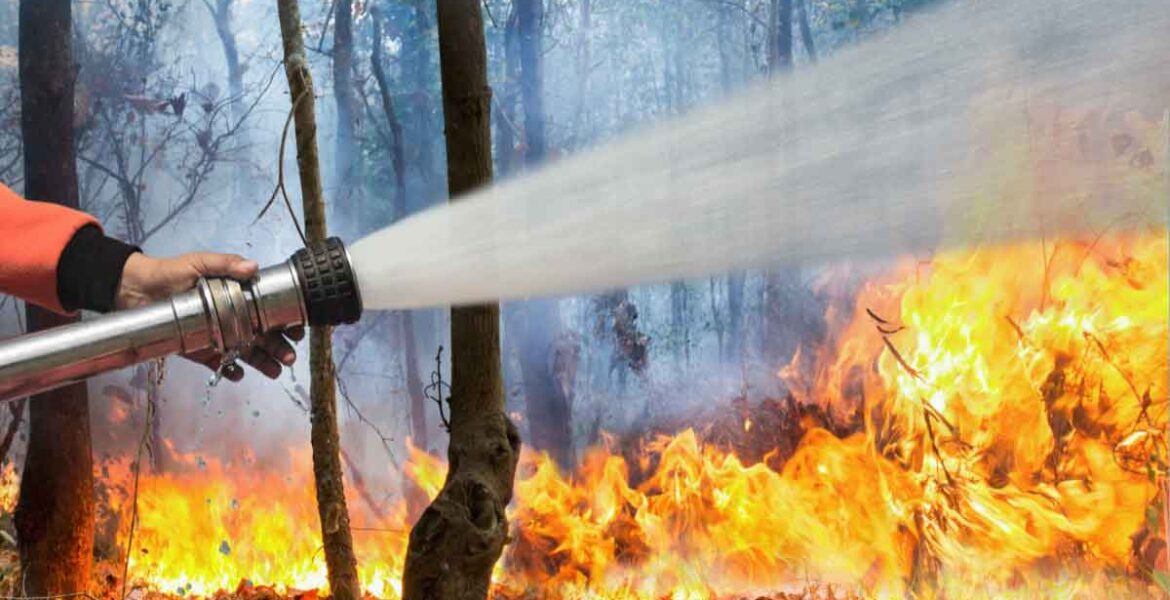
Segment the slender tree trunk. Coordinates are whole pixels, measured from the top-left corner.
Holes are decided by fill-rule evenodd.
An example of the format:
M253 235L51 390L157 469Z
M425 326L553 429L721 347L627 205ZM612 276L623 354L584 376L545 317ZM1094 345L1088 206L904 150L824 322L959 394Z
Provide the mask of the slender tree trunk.
M515 167L516 128L518 124L516 112L516 83L519 76L519 67L517 45L517 15L514 3L505 25L504 46L504 67L502 89L496 100L496 123L495 144L498 176L503 177L511 175Z
M730 33L727 22L729 9L728 5L724 3L719 3L717 10L717 45L720 68L720 84L722 92L726 94L732 89L731 68L731 59L728 44L728 37Z
M670 285L671 315L671 328L674 336L676 365L680 361L684 367L689 363L689 314L688 299L689 291L686 282L675 282Z
M372 10L373 36L372 70L379 90L384 112L391 132L391 155L395 174L394 221L408 216L405 167L405 156L402 127L397 115L387 76L382 65L382 47L383 39L381 15ZM407 389L410 398L412 441L419 448L425 451L429 449L426 414L426 403L419 369L418 352L413 314L409 311L400 311L395 315L399 322L397 329L404 355Z
M726 281L727 293L727 348L723 355L727 361L736 364L742 363L742 352L744 344L742 337L743 303L743 296L745 277L742 272L728 274ZM718 9L718 34L720 69L720 82L722 91L726 94L732 90L732 67L730 51L727 46L729 7L722 3Z
M86 383L80 382L34 396L30 404L29 444L14 516L23 578L22 595L39 596L85 592L89 589L94 531L94 484ZM19 73L21 89L21 125L24 149L25 195L31 199L56 202L71 207L79 206L73 131L74 72L70 0L22 0L19 12ZM35 331L75 321L32 306L27 307L28 330Z
M590 84L590 76L592 69L591 43L592 13L591 0L580 0L578 32L577 73L577 105L575 113L575 136L581 139L591 134L591 119L589 119L589 110L592 104L589 97ZM584 146L583 140L578 144Z
M745 342L742 329L743 317L743 303L745 283L745 276L741 271L727 276L728 329L729 351L726 356L733 364L742 364Z
M231 8L235 0L215 0L214 6L207 0L207 6L212 16L223 50L228 73L229 91L231 98L231 113L233 122L243 117L244 110L243 97L243 71L240 61L238 47L235 35L232 29L232 23Z
M406 62L412 67L411 77L414 88L411 105L416 132L412 137L418 150L418 167L426 189L425 201L430 202L436 192L435 151L432 137L433 131L432 113L433 107L430 96L430 83L433 74L431 44L434 27L431 11L434 5L428 0L414 0L414 18L412 22L410 39L414 40L410 48L414 55Z
M417 338L415 330L414 313L410 311L400 311L397 316L400 320L401 343L404 353L407 389L410 399L412 440L417 447L425 451L430 451L426 416L427 408L419 367L419 360Z
M553 368L554 345L563 333L557 300L543 299L527 302L524 306L525 325L519 344L530 440L535 448L546 451L563 467L570 466L574 457L571 421L572 386L558 385ZM530 167L538 165L547 157L546 121L543 100L543 47L542 40L543 0L515 0L521 73L520 90L525 119L525 162Z
M505 26L503 40L503 54L501 83L494 98L495 116L495 137L496 175L500 178L511 176L518 168L517 138L523 134L517 129L521 126L517 114L519 63L517 21L518 17L515 3L511 3ZM518 345L522 337L521 304L511 303L501 307L504 329L501 339L505 387L510 391L517 381L522 382L524 378L518 372L518 362L511 358L518 355Z
M454 308L451 312L452 361L451 436L447 454L450 467L443 489L411 530L403 583L403 600L482 600L488 596L492 569L509 537L505 508L512 496L512 487L520 446L519 434L505 414L499 336L499 308L495 304ZM492 177L490 89L487 82L484 30L479 0L438 0L437 8L448 169L448 187L453 198L490 183Z
M774 40L770 54L769 71L774 74L782 73L791 70L793 63L793 0L772 0L772 13L770 21L774 29L773 36Z
M525 116L525 161L528 166L535 166L544 161L547 151L545 112L543 102L543 74L544 70L542 34L543 14L543 0L514 0L516 13L521 74L520 83L521 98Z
M214 6L211 0L203 0L213 19L217 34L221 42L228 74L228 84L231 101L230 108L231 119L234 124L245 117L243 78L243 68L240 62L237 40L232 28L232 7L236 0L215 0ZM232 195L235 202L246 202L245 194L250 187L248 168L243 164L232 165L230 174ZM241 146L248 146L248 138L246 129L241 129L237 135Z
M383 66L383 48L382 15L377 11L372 9L373 39L373 49L371 58L372 70L378 87L383 109L391 135L391 154L395 177L394 220L400 219L406 216L406 188L405 155L403 137L403 129L396 110L388 79Z
M354 51L353 24L353 0L336 0L334 18L334 39L332 69L334 91L337 113L337 134L335 142L335 198L333 204L334 215L346 214L353 215L360 214L362 208L358 204L357 186L353 183L358 180L359 162L356 141L357 118L360 112L353 81Z
M310 357L311 379L310 389L311 441L316 491L325 557L333 597L338 600L356 600L360 595L348 513L345 500L336 407L336 392L331 343L331 328L319 326L310 330ZM278 0L278 7L288 85L294 108L297 157L305 219L305 234L311 242L326 238L325 210L316 140L315 108L312 79L307 64L297 0Z
M810 62L814 63L818 60L818 56L810 24L810 9L808 0L797 0L799 4L799 27L802 41Z

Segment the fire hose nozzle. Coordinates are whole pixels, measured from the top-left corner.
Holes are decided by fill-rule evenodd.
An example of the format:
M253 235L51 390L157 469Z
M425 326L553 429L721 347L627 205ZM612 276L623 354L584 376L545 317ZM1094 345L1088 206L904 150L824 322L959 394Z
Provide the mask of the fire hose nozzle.
M0 341L0 401L11 400L76 382L88 377L171 354L188 354L211 349L230 357L247 351L260 335L302 325L338 325L356 322L362 314L362 301L347 249L338 238L329 238L298 250L285 262L262 269L252 281L242 282L224 278L202 278L194 289L150 305Z

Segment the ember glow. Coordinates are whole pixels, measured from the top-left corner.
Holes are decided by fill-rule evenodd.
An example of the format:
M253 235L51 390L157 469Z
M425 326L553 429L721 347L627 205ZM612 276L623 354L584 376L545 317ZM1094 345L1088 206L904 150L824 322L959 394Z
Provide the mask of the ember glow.
M1148 591L1150 569L1165 568L1163 494L1166 485L1168 246L1164 233L1104 237L1091 242L1034 242L938 256L928 263L911 260L886 278L866 284L849 315L828 315L835 331L826 345L804 350L779 373L794 396L774 406L814 408L855 432L840 437L801 410L799 445L785 457L778 448L752 465L695 429L646 439L632 458L613 443L587 451L577 472L566 476L544 455L528 452L522 457L511 514L514 540L495 574L498 598L730 598L831 585L841 594L886 598L914 591L925 597L1095 597ZM130 563L131 582L165 593L204 596L246 585L270 585L279 591L327 590L308 451L289 456L290 469L236 468L187 456L166 475L141 478L138 527ZM369 595L398 599L411 509L404 500L388 499L382 515L362 517L364 503L350 488L360 574ZM405 479L429 497L437 493L445 470L441 460L411 449ZM736 427L747 435L769 425L767 419L744 418ZM125 514L126 494L112 493L112 512Z

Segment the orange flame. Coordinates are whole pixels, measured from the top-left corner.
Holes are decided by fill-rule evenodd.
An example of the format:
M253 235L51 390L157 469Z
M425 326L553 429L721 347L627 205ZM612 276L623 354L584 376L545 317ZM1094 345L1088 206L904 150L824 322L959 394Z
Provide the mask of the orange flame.
M574 475L566 476L544 454L524 453L511 512L515 539L496 572L497 595L578 598L713 598L764 590L786 590L814 581L873 597L900 596L913 589L925 596L1031 597L1054 593L1125 594L1095 574L1139 570L1133 538L1149 527L1166 471L1168 246L1165 236L1147 235L1099 240L1095 245L1029 243L937 257L926 273L913 263L888 280L869 284L858 298L855 314L835 345L820 347L812 382L796 382L800 369L785 369L794 390L812 390L801 402L862 406L860 433L842 439L823 429L810 428L781 469L746 463L688 431L648 442L633 465L606 448L591 449ZM327 589L308 454L289 451L290 469L257 469L182 458L172 474L142 477L139 499L140 522L130 563L132 578L160 591L200 596L233 589L243 580L287 590ZM366 522L355 516L355 540L363 584L372 596L397 599L409 527L406 501L396 501L381 522ZM412 448L405 478L433 498L446 470L440 460Z

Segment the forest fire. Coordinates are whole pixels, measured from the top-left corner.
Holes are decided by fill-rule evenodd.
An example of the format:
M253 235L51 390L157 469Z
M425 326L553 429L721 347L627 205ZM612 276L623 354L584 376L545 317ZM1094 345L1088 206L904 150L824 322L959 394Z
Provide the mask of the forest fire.
M705 430L686 430L623 444L615 438L587 452L577 472L567 477L546 456L527 452L521 462L511 514L513 540L496 571L497 598L737 598L796 591L863 597L1039 597L1096 597L1153 593L1152 571L1166 568L1164 492L1166 486L1168 245L1164 234L1102 238L1092 243L1030 243L942 255L927 264L914 262L862 289L851 314L827 315L834 332L821 347L804 350L780 374L793 395L732 416L739 439L730 445ZM186 456L165 476L142 476L138 500L139 520L129 566L130 582L167 595L202 596L272 587L278 594L326 593L308 452L289 455L291 469L242 469ZM381 515L355 516L355 538L362 584L373 597L397 599L412 510L404 500L391 500ZM439 459L412 449L405 476L430 497L438 492L446 468ZM754 443L752 435L790 437L794 447L755 448L760 462L738 457L736 445ZM109 514L122 514L121 544L125 542L127 485L110 486ZM108 480L126 480L127 464L106 465Z

